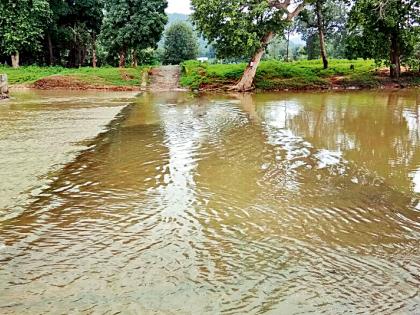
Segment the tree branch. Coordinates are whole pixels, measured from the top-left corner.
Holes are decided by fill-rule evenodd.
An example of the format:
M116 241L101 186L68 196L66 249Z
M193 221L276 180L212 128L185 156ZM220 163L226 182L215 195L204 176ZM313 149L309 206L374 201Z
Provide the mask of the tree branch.
M298 5L295 9L294 11L288 13L287 18L288 21L292 21L301 11L303 11L307 3L305 2L307 1L304 1Z
M289 5L291 4L291 0L286 0L281 2L280 0L269 0L268 2L270 7L280 9L287 10Z
M269 0L268 3L270 7L285 10L287 13L287 17L285 18L289 21L293 20L305 7L307 3L306 4L306 0L305 0L301 3L291 12L290 13L288 9L291 4L292 0L283 0L285 1L277 0Z

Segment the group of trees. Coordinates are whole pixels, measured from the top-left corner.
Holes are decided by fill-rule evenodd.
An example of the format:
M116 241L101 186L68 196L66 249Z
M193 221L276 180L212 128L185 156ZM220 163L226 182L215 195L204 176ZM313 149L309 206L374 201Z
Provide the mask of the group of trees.
M251 89L258 65L268 49L270 55L284 48L286 61L302 51L290 44L290 35L297 31L306 42L305 53L309 59L322 57L324 68L328 68L328 57L355 58L359 57L375 59L378 63L385 62L390 68L390 75L395 78L400 77L402 65L414 68L420 66L420 0L211 0L192 0L192 21L195 28L211 44L208 53L216 52L218 57L228 60L250 60L242 78L235 88L239 90ZM168 20L165 10L167 6L167 0L0 0L0 61L10 60L13 66L18 66L20 62L75 67L86 65L96 66L97 62L125 66L128 62L132 65L155 59L157 47ZM167 30L163 50L157 59L165 64L172 64L197 57L198 47L196 31L192 30L190 25L184 21L172 24ZM283 39L287 43L284 47L279 43Z
M0 60L7 60L11 59L13 66L18 66L20 58L27 63L32 63L76 67L89 64L95 66L99 53L104 62L114 63L117 59L122 67L125 63L128 55L134 65L137 61L137 53L141 54L142 49L156 48L167 21L165 10L167 6L167 0L18 0L0 0Z
M88 65L95 67L98 63L123 66L130 64L135 67L140 63L148 63L163 62L168 64L177 63L187 59L195 59L198 54L198 39L190 24L183 21L173 22L166 31L165 45L161 50L157 49L168 21L168 17L165 12L167 5L167 0L18 0L0 0L0 63L9 62L14 67L18 67L20 62L27 64L50 65L57 65L69 67L78 67Z
M419 67L420 63L418 56L419 51L415 51L420 40L420 0L389 0L385 1L373 0L357 0L355 4L350 12L348 41L349 49L349 57L353 57L360 56L366 58L372 58L378 61L385 60L390 67L390 71L391 77L399 78L401 71L401 64L413 67Z
M306 41L308 57L315 54L322 57L324 68L328 68L327 40L334 45L336 54L352 58L360 57L373 59L379 63L385 62L390 68L390 77L399 78L402 63L412 68L419 67L420 15L420 0L303 0L212 0L192 0L194 24L215 46L220 57L230 58L239 57L248 57L250 61L239 83L234 87L238 91L251 90L258 65L265 51L276 38L290 33L290 28L298 30Z
M341 58L345 57L345 46L346 28L348 12L348 6L343 1L325 0L316 0L307 6L297 18L294 24L297 30L302 36L306 43L306 52L308 59L315 59L321 57L323 62L324 68L328 68L328 56L331 55L337 58Z

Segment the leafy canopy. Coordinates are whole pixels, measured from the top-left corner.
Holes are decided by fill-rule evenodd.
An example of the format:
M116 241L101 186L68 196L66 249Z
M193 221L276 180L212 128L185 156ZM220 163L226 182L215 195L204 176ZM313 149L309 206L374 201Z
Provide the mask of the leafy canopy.
M47 0L22 0L18 1L12 0L0 0L0 46L2 51L7 54L14 54L22 50L36 50L40 48L40 42L43 37L44 30L46 23L50 19L51 13L49 4Z
M209 41L213 43L220 57L248 57L252 55L263 45L261 42L262 38L270 32L278 33L283 31L287 26L291 18L287 9L289 5L293 6L302 5L302 0L298 4L294 4L287 0L282 2L275 0L192 0L192 6L194 10L192 16L194 24L197 28Z
M350 13L349 23L350 29L347 41L347 49L348 57L360 56L364 58L372 58L379 62L385 60L389 64L389 58L391 42L391 37L396 37L403 62L409 60L413 53L414 47L420 40L419 34L420 12L420 0L389 0L385 1L377 0L357 0Z
M111 51L126 51L129 49L137 49L156 48L158 42L163 32L167 19L165 12L167 5L167 0L105 0L105 13L101 36L103 44Z
M197 37L190 25L185 22L175 22L168 28L165 34L164 54L163 61L166 64L179 64L184 61L194 59L196 59L198 54L198 42Z
M344 1L328 0L316 0L320 7L323 21L323 27L329 55L335 58L339 57L340 58L344 57L344 39L346 35L346 29L349 7ZM296 30L301 34L302 39L306 41L306 50L308 55L308 59L318 59L320 55L319 32L317 23L316 8L315 2L310 4L299 15L296 20Z
M86 53L90 48L96 36L100 32L103 16L103 0L50 0L50 6L53 13L53 17L48 29L48 34L50 37L51 43L54 48L52 53L55 53L55 62L59 64L64 64L72 66L78 66L83 63L80 52Z

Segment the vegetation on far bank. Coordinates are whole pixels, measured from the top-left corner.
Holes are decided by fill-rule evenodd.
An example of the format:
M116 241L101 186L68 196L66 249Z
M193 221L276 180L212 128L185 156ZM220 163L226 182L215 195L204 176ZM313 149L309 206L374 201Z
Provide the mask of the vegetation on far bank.
M388 76L387 69L379 67L371 60L347 60L335 59L331 60L329 69L324 69L321 59L317 60L288 62L273 60L267 60L262 62L257 71L255 82L255 88L262 90L314 90L336 88L378 88L382 86L396 87L401 86L420 86L420 73L406 73L398 80L393 80ZM98 68L84 67L71 69L62 67L47 67L31 66L15 68L0 65L0 73L6 73L12 86L21 85L43 89L65 88L76 89L138 90L145 83L141 81L148 79L143 75L151 70L151 66L146 66L131 68L122 68L104 67ZM181 86L194 90L227 90L240 80L247 63L226 64L208 64L193 60L182 63L182 74L180 80Z
M67 79L62 81L66 81L70 88L74 86L101 87L139 87L142 83L143 73L151 68L147 66L132 68L120 68L104 67L98 68L84 67L71 69L62 67L45 67L31 66L15 68L0 66L0 73L7 73L10 85L31 85L35 84L41 80L46 80L52 82L54 78L60 77ZM53 88L56 86L50 86L47 84L44 88Z
M373 60L344 60L332 59L328 69L324 69L322 61L318 60L287 62L272 60L263 61L258 68L254 83L256 88L262 90L278 90L293 89L297 90L316 89L356 87L361 88L375 88L384 85L400 84L404 86L407 85L420 85L420 74L407 74L395 82L386 76L386 70L377 66ZM246 63L230 64L215 64L201 63L197 61L187 61L182 64L182 68L181 85L192 89L209 90L227 89L240 79L247 64Z
M196 88L223 87L228 81L236 91L249 91L256 87L261 89L310 88L320 88L344 85L355 85L365 87L392 84L394 79L405 85L417 80L417 75L411 77L406 75L405 70L420 71L420 0L407 1L395 0L386 1L374 0L337 1L333 0L260 1L250 0L190 0L192 12L187 22L173 23L166 27L169 18L166 12L168 0L119 0L61 1L39 0L24 1L17 6L13 0L0 1L0 64L6 63L15 67L31 65L61 66L78 70L45 69L19 81L35 80L49 74L63 74L64 78L50 78L41 86L47 88L54 80L59 84L67 80L81 88L84 82L99 81L97 85L136 86L139 79L136 73L128 74L129 70L79 70L85 66L118 66L124 68L130 65L135 69L139 65L174 64L197 57L197 36L208 45L208 55L199 55L201 59L218 57L225 61L244 61L248 64L216 66L185 63L184 84ZM365 62L357 61L353 70L343 58L355 59L360 58L373 60L387 67L388 72L382 68L376 73L373 65L367 71ZM296 32L306 44L294 45L292 38ZM268 61L259 69L260 62L265 59L296 61L292 63ZM323 62L321 69L318 61L302 62L303 59L313 60L321 57ZM166 28L165 41L161 41Z

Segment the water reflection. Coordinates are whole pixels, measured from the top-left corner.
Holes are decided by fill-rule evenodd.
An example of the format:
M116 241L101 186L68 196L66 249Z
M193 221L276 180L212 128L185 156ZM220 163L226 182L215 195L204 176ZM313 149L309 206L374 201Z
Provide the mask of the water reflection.
M0 227L0 311L6 314L58 313L70 310L75 313L131 312L173 314L266 314L347 313L400 314L415 313L420 306L418 293L420 265L419 241L420 231L418 182L419 156L418 91L380 92L236 95L204 95L197 97L181 93L145 94L123 111L107 133L97 139L96 144L63 169L53 181L21 216L5 221Z

